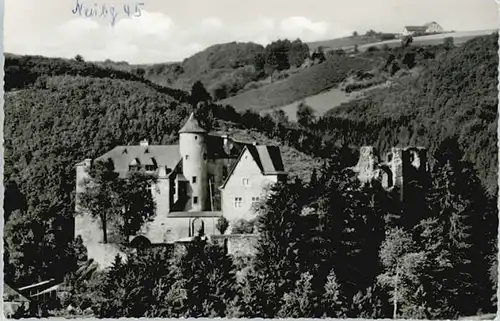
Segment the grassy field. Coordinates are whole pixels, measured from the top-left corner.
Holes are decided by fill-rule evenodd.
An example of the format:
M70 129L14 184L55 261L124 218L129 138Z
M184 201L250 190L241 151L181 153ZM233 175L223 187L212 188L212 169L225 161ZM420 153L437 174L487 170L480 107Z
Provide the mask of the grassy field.
M470 40L479 36L483 36L491 34L498 31L496 30L481 30L479 31L474 31L456 32L433 35L423 36L414 38L413 43L415 45L437 45L442 43L445 38L452 37L454 40L455 45L460 45ZM359 45L358 48L361 51L365 51L371 47L376 47L380 48L383 46L388 45L390 48L400 46L402 40L398 39L380 42L371 43L369 44Z
M247 91L243 93L227 99L221 100L220 103L233 106L236 110L241 111L249 109L255 111L260 111L287 105L307 97L321 93L336 86L343 81L351 70L370 70L374 65L376 61L364 58L338 57L304 70L285 79L260 88Z
M322 116L329 110L338 106L343 103L347 102L359 96L359 94L355 92L350 94L347 93L338 88L333 88L329 90L316 95L310 96L303 99L305 103L315 110L315 116ZM285 112L285 113L290 121L297 121L296 115L297 109L299 105L302 100L300 100L279 108ZM270 112L272 110L267 110L262 112L262 114Z
M355 45L359 46L372 43L379 42L378 38L363 36L354 37L348 36L350 37L346 37L314 42L307 43L311 51L313 51L320 47L331 49L337 49L347 47L352 47Z

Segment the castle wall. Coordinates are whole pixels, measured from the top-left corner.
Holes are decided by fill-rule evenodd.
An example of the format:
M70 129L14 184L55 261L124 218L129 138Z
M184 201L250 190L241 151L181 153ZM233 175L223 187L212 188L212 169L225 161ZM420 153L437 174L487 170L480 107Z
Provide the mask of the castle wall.
M232 235L224 235L212 236L211 239L213 242L223 246L226 241L228 254L237 257L248 257L255 256L257 252L258 235L254 234L234 234Z
M190 196L189 207L191 211L203 211L209 209L210 203L208 196L208 187L207 166L206 153L205 136L198 133L181 133L179 146L181 155L183 160L183 174L190 184L189 185L188 195ZM196 182L193 182L193 177L196 177ZM194 203L195 198L197 198L197 204Z
M354 168L354 170L358 173L358 177L362 183L368 182L375 178L376 172L376 166L378 162L378 157L375 148L371 146L364 146L360 148L360 154L358 162Z
M169 178L163 177L158 177L157 183L152 185L151 191L156 204L156 213L168 213L170 208L170 199L171 197L170 192L171 190L170 185L171 183Z
M403 185L403 152L402 148L394 147L391 149L392 159L390 163L389 162L393 178L393 186L402 187Z
M156 214L154 221L144 224L136 236L140 235L145 237L153 244L172 243L180 239L189 237L189 230L190 222L189 218L172 218L167 216L167 213ZM206 235L220 234L215 227L217 223L217 218L201 218L197 221L203 220L204 226L204 230Z
M241 219L249 220L254 219L256 215L252 208L252 198L259 197L261 200L264 196L263 192L269 185L277 182L277 175L263 175L261 171L248 150L245 150L234 170L225 187L222 191L222 211L224 216L231 222ZM235 201L235 197L241 197L241 206L236 206ZM243 184L248 181L248 185Z
M76 189L75 216L74 220L75 224L75 237L80 236L87 250L89 259L93 259L98 263L100 268L110 267L116 254L120 254L124 259L127 256L113 243L103 244L103 234L100 221L81 209L78 204L78 195L85 190L82 184L84 180L89 178L89 174L85 171L91 166L91 159L87 159L76 166ZM112 233L112 229L108 227L108 241Z

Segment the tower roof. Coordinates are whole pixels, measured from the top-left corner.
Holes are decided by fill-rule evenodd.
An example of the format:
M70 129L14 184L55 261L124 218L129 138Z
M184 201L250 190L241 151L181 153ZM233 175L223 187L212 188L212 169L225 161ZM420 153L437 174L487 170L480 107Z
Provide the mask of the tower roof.
M206 133L206 130L201 127L197 119L195 118L194 113L191 113L191 114L188 119L184 125L179 131L179 133Z

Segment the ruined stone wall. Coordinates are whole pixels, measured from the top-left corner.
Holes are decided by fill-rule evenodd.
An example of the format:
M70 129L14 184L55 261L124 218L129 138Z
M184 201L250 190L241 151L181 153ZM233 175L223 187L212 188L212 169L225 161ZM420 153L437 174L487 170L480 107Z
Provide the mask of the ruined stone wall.
M212 242L222 245L222 247L226 241L228 254L237 257L250 257L256 255L257 250L258 234L233 234L231 235L217 235L211 237Z
M360 148L360 154L358 162L353 170L358 173L358 177L361 182L365 183L370 181L374 179L377 175L376 170L376 166L379 161L376 149L372 146L364 146Z

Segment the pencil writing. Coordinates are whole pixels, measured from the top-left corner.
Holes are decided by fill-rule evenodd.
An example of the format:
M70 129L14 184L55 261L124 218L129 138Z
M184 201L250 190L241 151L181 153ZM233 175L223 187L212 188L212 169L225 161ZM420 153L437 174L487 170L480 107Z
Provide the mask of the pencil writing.
M94 17L104 19L109 19L112 26L114 26L119 16L128 17L140 17L142 14L141 7L144 6L144 3L137 3L117 5L113 5L102 3L98 3L94 2L91 4L85 3L85 0L75 0L75 5L71 12L75 15L90 18Z

